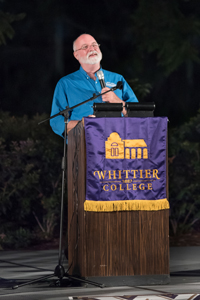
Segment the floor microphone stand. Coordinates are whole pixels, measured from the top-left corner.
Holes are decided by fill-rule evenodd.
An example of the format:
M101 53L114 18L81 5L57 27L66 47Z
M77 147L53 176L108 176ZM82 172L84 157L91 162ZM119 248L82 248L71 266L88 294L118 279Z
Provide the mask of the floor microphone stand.
M61 203L60 226L59 246L59 250L58 265L56 266L53 274L46 275L41 277L37 279L34 279L24 283L17 285L13 286L12 289L16 289L20 287L34 283L40 282L40 281L54 277L58 277L58 280L56 285L59 286L63 278L66 277L72 280L78 281L103 288L104 286L103 284L99 284L95 282L82 278L74 276L71 275L66 272L64 267L62 264L62 252L63 218L63 213L64 199L66 175L66 170L67 168L66 163L67 159L66 154L67 129L67 125L69 116L69 111L73 110L73 109L99 97L109 92L122 88L122 83L123 82L119 81L116 86L107 91L100 94L99 95L93 94L93 97L78 104L70 108L68 107L64 110L54 115L49 118L44 120L39 123L40 124L47 121L60 115L64 116L65 129L64 130L64 148L62 162L62 182Z
M62 264L62 250L63 228L63 219L64 213L63 215L65 187L66 181L66 171L67 167L66 165L67 157L66 153L67 145L66 143L67 139L67 129L68 113L69 109L68 106L64 112L63 111L65 127L64 134L64 146L62 162L61 166L62 170L62 181L61 200L61 204L60 223L60 227L59 244L59 248L58 265L56 266L53 274L46 275L41 277L37 279L34 279L24 283L18 285L14 285L11 289L16 289L20 287L39 282L53 277L57 277L58 279L56 282L55 286L60 286L61 284L62 279L65 277L69 278L71 281L82 282L88 284L89 284L103 288L105 286L104 285L82 278L70 275L66 272L64 267Z

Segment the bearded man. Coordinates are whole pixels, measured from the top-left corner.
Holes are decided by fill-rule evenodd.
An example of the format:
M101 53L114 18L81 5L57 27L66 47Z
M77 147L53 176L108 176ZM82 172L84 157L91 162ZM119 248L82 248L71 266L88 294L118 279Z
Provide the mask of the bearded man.
M99 45L95 39L90 34L82 34L74 41L73 45L74 57L80 62L80 68L79 70L60 79L56 86L54 93L52 105L51 116L52 116L62 111L67 107L72 107L92 97L94 93L97 94L103 93L116 85L118 81L122 81L123 86L122 90L117 90L109 92L98 98L92 101L90 101L70 111L67 127L67 131L71 130L83 117L93 117L93 103L105 102L116 103L123 103L123 107L127 101L132 102L138 102L138 101L134 93L128 84L122 76L116 73L110 72L102 69L100 63L102 55ZM54 132L62 137L65 129L64 116L60 115L50 120L50 124ZM100 70L103 72L106 85L107 86L102 89L96 73ZM126 111L124 106L123 111L123 115L126 116Z

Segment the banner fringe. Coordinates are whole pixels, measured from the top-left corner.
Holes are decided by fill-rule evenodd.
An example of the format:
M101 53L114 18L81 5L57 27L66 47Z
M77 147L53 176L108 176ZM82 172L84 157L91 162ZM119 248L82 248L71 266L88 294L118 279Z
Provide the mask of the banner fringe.
M169 209L170 208L168 200L165 198L166 199L152 200L127 200L107 201L98 201L86 200L84 203L84 211L103 212L124 211L137 211L141 210L146 211L156 211L160 210Z

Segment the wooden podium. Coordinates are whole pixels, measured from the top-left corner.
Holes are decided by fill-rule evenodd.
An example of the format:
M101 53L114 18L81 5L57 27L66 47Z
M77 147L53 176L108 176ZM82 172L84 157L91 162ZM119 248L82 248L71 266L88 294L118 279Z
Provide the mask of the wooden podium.
M68 139L68 241L68 253L69 275L77 275L110 286L128 285L131 286L139 285L162 284L169 283L169 210L151 211L129 211L107 212L92 212L84 211L85 192L86 180L85 181L86 167L85 136L83 123L79 122L77 126L69 132Z

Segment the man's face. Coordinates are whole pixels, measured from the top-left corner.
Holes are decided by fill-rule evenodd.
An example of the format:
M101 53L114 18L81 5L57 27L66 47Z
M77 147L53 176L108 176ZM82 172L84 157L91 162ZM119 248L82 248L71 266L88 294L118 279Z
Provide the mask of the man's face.
M84 64L96 64L100 62L102 58L102 54L95 39L91 36L86 34L82 35L76 40L74 47L75 45L74 54L75 58L78 60L81 65ZM83 49L86 48L88 49Z

